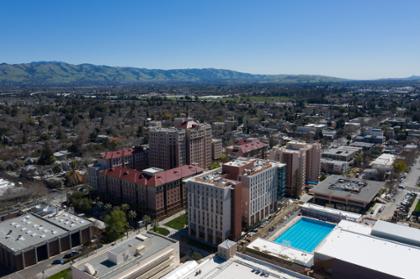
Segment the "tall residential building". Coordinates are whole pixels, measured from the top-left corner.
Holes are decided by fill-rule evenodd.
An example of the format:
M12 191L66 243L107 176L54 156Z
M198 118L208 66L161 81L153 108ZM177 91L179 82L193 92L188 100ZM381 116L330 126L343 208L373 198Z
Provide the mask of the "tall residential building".
M298 150L293 150L282 147L273 149L271 156L271 159L281 162L286 164L286 195L290 197L298 197L301 195L305 182L306 157L306 153Z
M187 192L189 235L194 238L211 245L216 245L228 238L235 240L239 239L243 227L248 228L253 227L275 210L277 209L277 204L284 196L285 165L277 162L252 158L240 158L224 164L219 168L188 179L186 184Z
M160 168L165 169L169 169L184 165L187 163L186 158L186 135L184 130L175 128L154 128L149 131L149 162L151 166Z
M305 153L306 159L305 165L306 169L305 170L305 184L317 183L319 181L320 173L321 143L315 143L309 144L302 142L292 141L286 144L287 149L299 150Z
M212 133L211 124L199 123L192 121L187 121L181 124L181 128L185 129L186 133L186 156L188 164L195 164L203 168L207 168L211 164L212 160Z
M284 147L277 147L273 149L270 155L271 159L282 162L286 164L286 195L293 197L299 197L305 184L314 184L319 181L320 171L320 157L321 145L318 143L309 144L301 142L291 141Z
M211 126L208 124L194 122L194 121L189 120L177 124L176 128L154 128L149 131L149 161L151 166L166 169L174 168L175 167L186 164L192 164L197 165L203 168L207 168L212 163L212 133Z
M118 167L109 169L99 172L97 192L104 199L117 204L125 203L129 204L131 208L137 211L141 214L147 214L155 218L159 218L177 212L185 207L186 199L186 195L182 179L187 178L200 173L204 170L199 167L190 165L183 166L167 170L155 168L150 168L140 171L123 167Z

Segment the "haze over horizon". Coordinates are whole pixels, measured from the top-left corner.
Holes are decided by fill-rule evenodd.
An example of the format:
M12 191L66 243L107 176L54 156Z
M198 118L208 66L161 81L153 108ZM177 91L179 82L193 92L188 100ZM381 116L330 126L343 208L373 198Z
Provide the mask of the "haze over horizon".
M398 2L373 0L369 2L358 0L347 3L335 1L273 1L195 1L191 0L179 1L159 0L152 3L144 1L85 1L77 0L69 2L17 0L0 2L0 21L4 43L0 44L0 62L15 64L36 61L61 61L73 64L89 63L99 65L156 69L210 68L225 69L256 74L307 74L331 76L350 79L373 79L406 77L420 74L420 30L420 1L408 0Z

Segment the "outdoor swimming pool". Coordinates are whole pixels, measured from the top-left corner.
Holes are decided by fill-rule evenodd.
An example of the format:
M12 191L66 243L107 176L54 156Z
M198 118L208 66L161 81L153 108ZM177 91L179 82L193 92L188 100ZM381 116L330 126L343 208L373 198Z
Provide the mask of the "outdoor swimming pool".
M305 252L312 253L321 241L334 229L335 225L320 221L303 217L290 227L278 237L273 242L286 246L301 250Z

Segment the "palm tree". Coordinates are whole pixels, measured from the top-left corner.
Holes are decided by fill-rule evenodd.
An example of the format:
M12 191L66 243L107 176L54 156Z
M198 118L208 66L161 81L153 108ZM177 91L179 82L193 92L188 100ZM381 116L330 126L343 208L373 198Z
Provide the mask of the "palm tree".
M149 225L151 221L151 217L147 215L144 215L143 218L143 222L145 223L146 229L146 231L148 227L148 223Z
M112 205L110 203L106 203L104 207L106 211L110 211L112 209Z
M130 206L126 203L125 203L121 205L121 209L125 212L129 212L128 211L130 208Z
M131 209L128 213L128 218L131 224L132 222L132 225L135 219L136 219L137 215L136 211L132 210Z

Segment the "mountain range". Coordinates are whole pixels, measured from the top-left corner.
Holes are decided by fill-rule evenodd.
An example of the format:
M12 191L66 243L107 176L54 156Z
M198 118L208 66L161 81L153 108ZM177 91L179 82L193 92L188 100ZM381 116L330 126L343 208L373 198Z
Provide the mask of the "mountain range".
M205 68L178 69L168 70L127 67L115 67L102 65L84 64L75 65L62 62L34 62L30 63L14 64L0 63L0 84L17 85L94 85L129 84L137 83L154 82L170 82L221 83L248 83L252 82L269 83L309 83L332 82L344 81L344 79L332 77L316 75L268 75L252 74L223 69Z
M271 75L253 74L223 69L205 68L178 69L168 70L127 67L117 67L101 65L85 64L76 65L62 62L33 62L29 63L13 64L0 63L0 85L13 86L57 86L98 85L123 85L141 83L162 83L175 82L198 83L277 83L281 84L296 83L325 83L349 81L349 80L333 77L318 75ZM420 80L419 76L413 76L402 80Z

